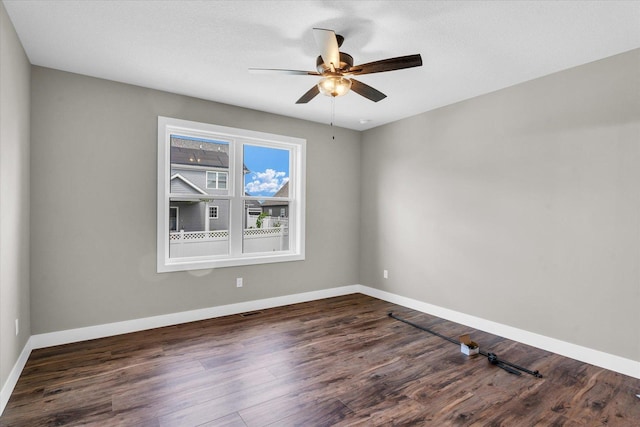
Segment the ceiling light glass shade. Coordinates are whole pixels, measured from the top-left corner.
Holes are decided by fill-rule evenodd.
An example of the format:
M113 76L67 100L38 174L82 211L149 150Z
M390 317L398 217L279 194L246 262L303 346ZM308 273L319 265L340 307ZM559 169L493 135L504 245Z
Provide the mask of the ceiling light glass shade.
M320 92L321 93L328 96L335 97L344 95L350 90L351 86L351 80L347 78L339 76L329 76L321 79L317 85Z

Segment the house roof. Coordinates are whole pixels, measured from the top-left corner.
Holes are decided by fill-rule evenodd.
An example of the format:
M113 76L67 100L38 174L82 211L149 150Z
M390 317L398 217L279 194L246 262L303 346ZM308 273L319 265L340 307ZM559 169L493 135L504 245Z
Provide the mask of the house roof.
M272 197L276 198L277 197L289 197L289 181L287 181ZM262 206L278 206L283 205L287 203L280 200L266 199L262 204Z
M224 143L217 143L214 141L196 140L186 139L171 136L171 164L177 164L224 168L228 168L229 164L228 148L228 144Z
M274 195L273 197L288 197L289 195L289 181L288 181L283 184L283 185Z
M261 205L259 201L250 199L246 199L248 200L245 200L245 208L261 208ZM249 196L251 195L245 192L245 196Z
M230 146L226 143L218 143L214 141L201 140L180 138L175 136L171 136L171 164L178 164L209 167L224 168L228 169L229 161L228 150ZM244 163L243 170L244 174L251 172Z

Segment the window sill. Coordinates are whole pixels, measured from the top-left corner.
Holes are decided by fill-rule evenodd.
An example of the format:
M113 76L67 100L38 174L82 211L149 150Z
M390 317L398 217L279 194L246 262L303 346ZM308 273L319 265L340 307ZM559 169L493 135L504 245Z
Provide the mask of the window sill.
M158 273L212 269L230 267L287 262L305 260L304 254L299 254L285 253L276 255L270 253L266 254L249 254L237 258L203 259L198 259L192 258L177 260L158 260L157 271Z

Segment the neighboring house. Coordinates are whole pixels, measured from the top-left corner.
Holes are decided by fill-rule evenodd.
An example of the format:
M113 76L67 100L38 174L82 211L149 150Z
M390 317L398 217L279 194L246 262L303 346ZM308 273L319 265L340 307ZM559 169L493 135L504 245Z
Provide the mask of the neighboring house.
M284 202L279 200L265 200L262 204L262 211L271 217L288 218L289 216L289 206L288 202ZM284 197L289 197L289 183L288 181L274 194L273 198Z
M197 231L226 230L228 226L229 205L227 200L223 199L204 201L198 196L227 195L228 171L229 164L228 149L228 144L209 141L180 138L172 136L170 149L171 163L171 194L180 195L180 200L170 200L170 231Z

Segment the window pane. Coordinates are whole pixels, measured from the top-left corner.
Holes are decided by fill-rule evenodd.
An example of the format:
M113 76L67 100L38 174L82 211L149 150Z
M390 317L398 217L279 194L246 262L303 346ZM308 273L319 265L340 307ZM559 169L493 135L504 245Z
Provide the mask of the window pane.
M207 183L206 188L209 189L216 189L217 187L217 176L216 172L207 171L206 174Z
M229 201L221 199L202 200L198 199L186 200L182 199L170 199L169 206L171 217L169 235L169 258L175 258L224 255L229 254ZM171 228L177 225L177 229Z
M244 180L244 187L245 195L264 198L275 197L289 197L289 185L290 173L289 169L290 159L290 150L245 144L243 148L243 158L245 171Z
M289 250L289 203L272 200L263 201L251 200L245 200L245 208L243 238L243 253L272 252Z
M227 173L225 172L219 172L218 175L218 188L221 189L227 189Z
M170 151L171 175L171 193L200 195L205 194L214 195L227 194L227 176L229 169L229 143L210 139L196 138L172 134ZM225 184L221 186L220 181L222 175Z

